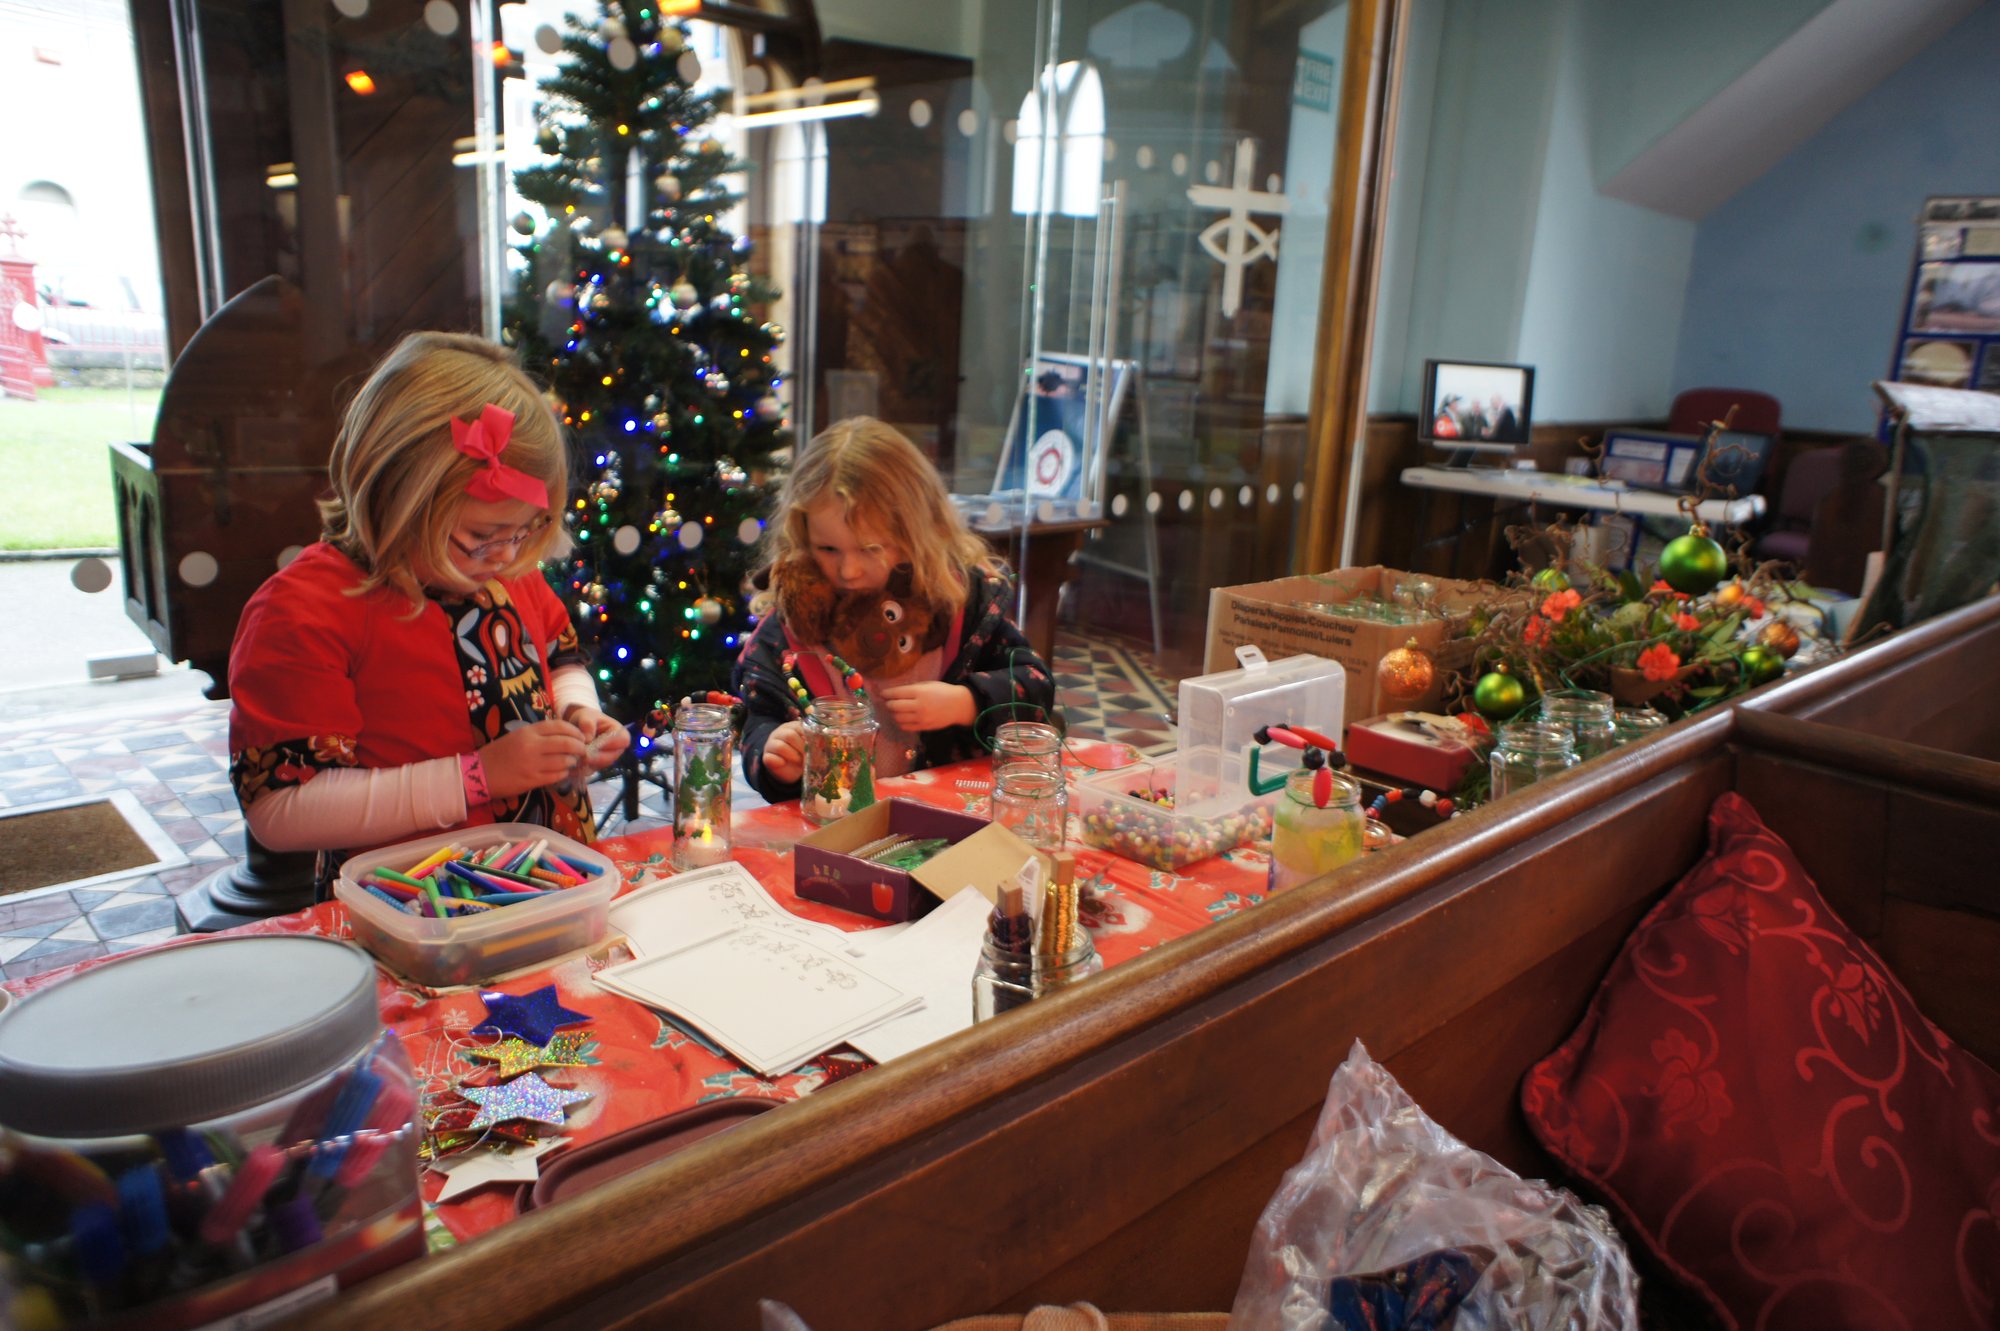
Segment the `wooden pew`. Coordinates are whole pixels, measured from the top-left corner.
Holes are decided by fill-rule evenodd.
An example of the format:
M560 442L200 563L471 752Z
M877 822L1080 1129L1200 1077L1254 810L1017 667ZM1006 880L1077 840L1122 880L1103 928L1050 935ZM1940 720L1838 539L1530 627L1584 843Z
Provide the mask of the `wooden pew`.
M1708 804L1732 787L1750 798L1950 1034L1990 1059L2000 1047L2000 1011L1990 981L2000 903L1971 879L2000 823L2000 764L1941 753L1780 710L1875 719L1930 715L1933 699L1878 695L1945 686L1929 665L2000 631L2000 603L1971 607L1744 705L1702 716L1106 973L1095 981L756 1119L598 1190L357 1290L305 1319L306 1326L754 1328L760 1296L790 1302L817 1331L918 1329L973 1312L1084 1298L1110 1309L1227 1309L1257 1215L1305 1144L1332 1071L1358 1036L1444 1126L1529 1175L1548 1172L1515 1107L1521 1072L1569 1033L1632 924L1700 855ZM1956 867L1965 889L1938 888Z

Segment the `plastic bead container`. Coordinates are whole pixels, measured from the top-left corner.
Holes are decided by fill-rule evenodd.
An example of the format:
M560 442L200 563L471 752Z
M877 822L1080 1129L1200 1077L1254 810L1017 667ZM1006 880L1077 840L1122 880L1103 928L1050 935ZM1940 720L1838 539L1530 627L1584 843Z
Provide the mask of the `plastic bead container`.
M575 841L533 824L486 824L439 834L350 856L334 886L334 896L346 906L355 939L387 965L419 983L437 987L474 984L598 942L608 931L608 908L620 880L612 861ZM531 900L460 917L437 918L406 913L369 893L361 885L366 873L378 867L409 868L443 846L455 845L476 853L543 837L553 853L597 872L581 884Z
M357 947L327 938L281 935L211 939L134 954L85 970L13 1006L0 1019L0 1224L13 1302L0 1321L23 1325L111 1325L173 1331L223 1322L259 1325L423 1253L416 1153L418 1092L401 1044L379 1022L376 967Z
M1079 781L1072 799L1083 843L1172 873L1245 843L1270 837L1276 792L1255 798L1245 789L1220 813L1195 814L1160 800L1173 800L1182 755L1173 755Z
M1303 653L1266 664L1185 679L1180 682L1177 748L1185 778L1179 806L1187 813L1212 817L1226 815L1239 808L1247 793L1245 752L1258 729L1270 725L1297 724L1338 737L1344 722L1346 671L1338 662ZM1271 776L1301 766L1300 751L1271 745L1260 759L1260 775Z

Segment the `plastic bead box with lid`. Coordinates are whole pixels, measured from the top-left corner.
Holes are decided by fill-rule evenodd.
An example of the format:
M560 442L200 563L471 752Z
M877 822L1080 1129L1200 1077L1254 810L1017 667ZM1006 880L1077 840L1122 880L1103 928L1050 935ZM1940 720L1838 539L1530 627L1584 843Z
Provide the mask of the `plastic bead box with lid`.
M1337 735L1342 725L1347 673L1339 663L1304 653L1268 663L1253 646L1236 653L1246 664L1239 669L1184 679L1180 684L1177 744L1182 780L1175 807L1185 814L1213 818L1243 808L1248 796L1246 754L1260 728L1271 725L1297 725ZM1276 777L1301 766L1302 753L1289 747L1266 747L1260 760L1260 776Z
M608 909L620 880L611 860L571 839L536 825L508 823L482 825L434 835L350 856L334 887L334 896L346 906L355 939L386 964L417 982L436 987L475 984L599 942L608 932ZM434 917L408 913L371 894L361 884L376 868L408 869L445 846L457 846L475 854L518 843L545 839L549 852L596 872L579 885L545 892L541 897L461 916Z
M1276 792L1253 798L1245 787L1240 798L1213 813L1193 813L1179 806L1177 785L1184 756L1176 753L1079 780L1072 796L1081 842L1171 873L1249 842L1270 837Z
M298 935L213 938L139 952L88 968L12 1005L0 1018L0 1263L14 1292L0 1308L0 1325L84 1325L171 1331L217 1325L261 1325L423 1253L417 1162L419 1093L401 1043L380 1023L376 967L360 949L334 939Z

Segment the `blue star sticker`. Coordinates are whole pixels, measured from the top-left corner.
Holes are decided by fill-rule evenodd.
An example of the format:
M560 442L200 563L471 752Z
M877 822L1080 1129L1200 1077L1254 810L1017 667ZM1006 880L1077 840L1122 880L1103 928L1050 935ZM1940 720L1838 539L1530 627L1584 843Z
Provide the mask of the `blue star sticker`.
M516 996L500 991L483 991L480 996L487 1010L486 1020L473 1028L475 1033L488 1031L516 1035L538 1046L548 1045L557 1028L589 1021L589 1015L564 1008L558 1000L556 985L550 984L525 995Z

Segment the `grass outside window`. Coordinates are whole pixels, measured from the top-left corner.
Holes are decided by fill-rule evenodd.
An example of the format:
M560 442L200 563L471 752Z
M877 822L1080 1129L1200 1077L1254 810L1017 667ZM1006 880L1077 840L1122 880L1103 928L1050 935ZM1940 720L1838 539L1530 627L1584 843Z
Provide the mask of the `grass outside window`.
M109 443L151 440L161 389L60 388L42 389L34 402L0 397L0 530L0 551L116 547L117 531Z

